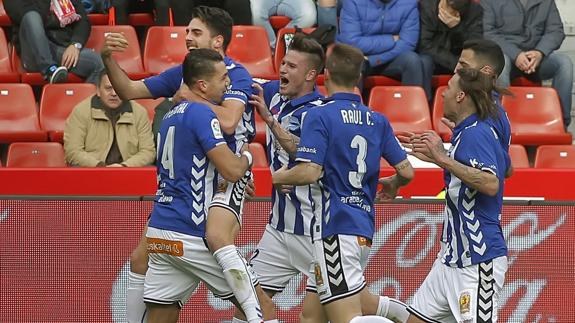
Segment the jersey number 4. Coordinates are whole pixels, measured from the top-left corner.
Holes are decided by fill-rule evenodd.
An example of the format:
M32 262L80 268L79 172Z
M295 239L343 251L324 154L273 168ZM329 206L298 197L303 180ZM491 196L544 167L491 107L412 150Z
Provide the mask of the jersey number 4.
M161 160L161 164L164 169L168 170L170 179L174 179L174 171L173 154L175 131L175 126L170 126L168 129L165 140L163 146L160 146L161 142L161 133L158 133L157 140L157 147L162 147L161 152L161 157L160 154L160 150L158 150L157 155L157 159Z
M363 185L362 186L362 181L364 176L366 172L366 166L365 159L367 155L367 142L365 138L359 135L355 135L350 144L350 148L358 148L358 153L356 159L357 167L357 171L350 171L348 175L348 179L350 183L354 188L361 189Z

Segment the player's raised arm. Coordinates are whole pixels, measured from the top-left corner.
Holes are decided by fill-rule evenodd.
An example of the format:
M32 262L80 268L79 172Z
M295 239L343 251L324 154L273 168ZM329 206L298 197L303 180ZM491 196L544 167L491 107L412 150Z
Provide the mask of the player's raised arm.
M129 44L123 33L110 33L105 36L104 46L101 51L101 56L111 83L119 97L123 100L129 100L143 98L152 98L152 95L142 80L135 81L130 79L124 70L123 70L112 56L112 52L123 52L128 48Z
M317 182L321 175L323 169L321 165L316 164L312 162L301 162L289 170L285 165L280 169L272 174L272 181L273 185L293 185L298 186L311 184Z

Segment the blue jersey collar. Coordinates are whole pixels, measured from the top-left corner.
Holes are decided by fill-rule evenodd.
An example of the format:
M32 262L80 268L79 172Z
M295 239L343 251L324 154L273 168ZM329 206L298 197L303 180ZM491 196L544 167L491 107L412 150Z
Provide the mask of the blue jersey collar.
M476 113L473 114L469 116L456 126L453 130L453 137L457 137L455 136L462 130L471 125L479 120L479 115Z
M349 101L356 101L361 103L361 98L359 95L352 93L342 92L338 92L327 98L326 97L326 101L342 100Z
M289 104L293 107L297 107L305 104L322 98L322 95L318 92L317 88L313 88L315 89L311 92L307 94L297 98L290 100Z

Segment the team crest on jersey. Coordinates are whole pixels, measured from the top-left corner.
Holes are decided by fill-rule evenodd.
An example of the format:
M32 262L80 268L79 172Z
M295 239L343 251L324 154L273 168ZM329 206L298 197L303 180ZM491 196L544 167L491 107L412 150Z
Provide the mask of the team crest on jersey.
M459 299L460 314L463 316L470 314L471 310L471 295L469 291L465 291L460 294Z
M218 183L217 189L217 193L222 193L226 191L227 190L228 182L229 181L224 180L220 180Z
M219 122L217 119L212 119L211 123L211 127L213 134L216 139L223 139L223 137Z
M321 271L321 268L319 264L317 263L316 262L314 266L314 270L316 285L319 286L323 285L324 283Z

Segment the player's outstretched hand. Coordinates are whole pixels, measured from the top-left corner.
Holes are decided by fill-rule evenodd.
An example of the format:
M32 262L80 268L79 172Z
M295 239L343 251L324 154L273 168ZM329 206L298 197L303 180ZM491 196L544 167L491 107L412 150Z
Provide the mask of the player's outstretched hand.
M106 33L105 38L104 45L101 50L101 56L108 56L115 52L122 52L126 50L129 44L126 38L123 33Z
M256 91L257 95L253 94L250 98L249 102L256 110L266 124L270 124L274 121L273 116L269 110L265 102L263 95L263 89L259 83L253 83L252 86Z
M378 179L378 183L382 185L382 189L378 191L376 197L376 201L385 201L385 202L393 200L397 195L399 189L399 185L395 179L396 174L391 176L385 177Z
M431 130L427 130L420 135L420 140L414 143L413 146L412 155L425 161L434 162L432 163L439 164L448 157L447 155L441 139L437 133ZM425 159L420 158L419 156L424 156Z

